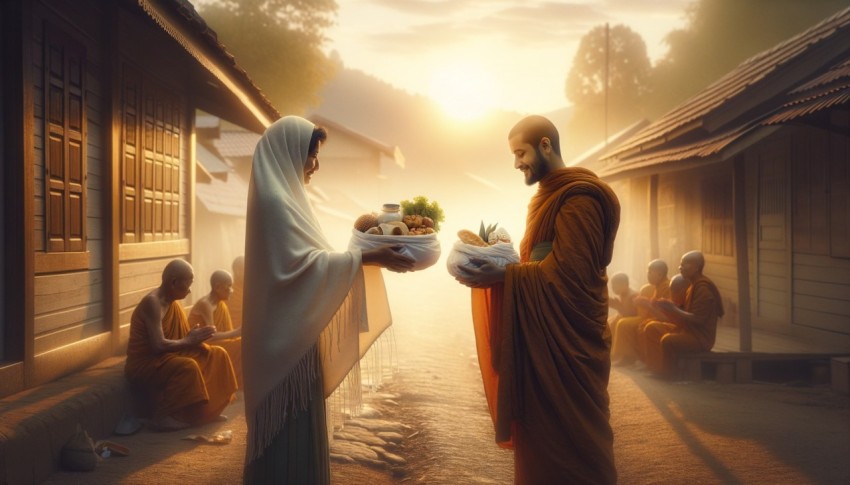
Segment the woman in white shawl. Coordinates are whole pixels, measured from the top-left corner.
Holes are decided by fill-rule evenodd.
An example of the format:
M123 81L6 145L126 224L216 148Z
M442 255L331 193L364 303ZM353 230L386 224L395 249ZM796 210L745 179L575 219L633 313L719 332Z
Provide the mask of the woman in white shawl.
M324 399L338 385L362 354L358 335L368 328L366 299L377 296L386 307L386 294L379 280L380 292L367 288L371 283L364 282L364 265L374 265L400 272L412 269L412 260L391 246L365 251L333 252L311 208L305 187L319 167L318 151L328 134L301 117L287 116L270 125L255 149L248 200L242 345L246 414L248 437L244 475L245 483L330 483L329 458ZM378 270L369 273L372 278L381 276Z

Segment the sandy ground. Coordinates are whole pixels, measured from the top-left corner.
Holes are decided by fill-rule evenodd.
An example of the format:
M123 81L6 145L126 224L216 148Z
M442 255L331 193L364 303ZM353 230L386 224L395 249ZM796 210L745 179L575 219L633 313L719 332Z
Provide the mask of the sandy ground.
M632 369L614 369L609 387L617 464L621 484L850 484L850 396L837 395L825 387L797 387L772 383L721 385L712 382L694 383L667 383ZM342 485L408 483L451 484L512 483L512 455L493 444L492 427L481 388L468 310L468 293L437 268L432 272L409 276L389 275L387 281L393 308L398 373L382 390L399 395L396 405L377 405L384 418L410 425L411 431L397 453L408 461L407 466L381 469L364 466L332 464L333 483ZM131 448L131 456L103 460L94 472L83 474L56 472L47 484L139 484L162 483L223 484L240 483L245 443L245 427L240 399L226 411L231 420L190 431L207 435L224 429L233 431L233 442L219 447L180 439L191 432L157 433L142 431L134 436L113 438Z

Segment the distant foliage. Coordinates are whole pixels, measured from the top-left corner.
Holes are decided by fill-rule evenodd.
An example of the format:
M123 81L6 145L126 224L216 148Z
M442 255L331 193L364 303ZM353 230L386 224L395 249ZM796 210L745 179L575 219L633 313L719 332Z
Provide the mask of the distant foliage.
M651 65L643 38L625 25L616 25L609 28L608 43L608 89L607 128L606 124L605 87L606 36L604 25L596 26L582 38L566 82L566 95L575 105L574 116L568 126L566 135L572 148L584 149L604 139L606 131L609 135L644 117L645 103L651 88Z
M698 0L688 9L688 23L685 28L671 32L664 38L669 47L668 54L656 64L653 75L653 93L650 103L651 114L660 115L692 96L734 68L749 57L774 46L805 30L850 5L849 0Z
M218 0L213 3L199 5L199 12L217 34L219 39L236 58L237 62L246 70L254 81L282 113L302 113L309 107L319 103L318 93L335 72L336 64L330 61L321 50L326 40L323 32L333 24L337 8L336 0Z

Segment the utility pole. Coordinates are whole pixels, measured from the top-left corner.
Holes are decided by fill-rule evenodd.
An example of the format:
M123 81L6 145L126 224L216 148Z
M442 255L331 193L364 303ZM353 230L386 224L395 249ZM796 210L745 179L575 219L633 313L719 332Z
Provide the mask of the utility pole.
M606 22L605 27L605 43L604 88L604 142L606 149L608 145L608 114L609 92L609 62L610 42L609 23Z

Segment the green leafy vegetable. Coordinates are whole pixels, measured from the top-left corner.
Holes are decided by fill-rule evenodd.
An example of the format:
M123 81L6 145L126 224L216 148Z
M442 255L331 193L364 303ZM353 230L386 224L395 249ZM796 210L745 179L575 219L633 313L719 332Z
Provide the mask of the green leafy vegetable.
M436 201L431 201L426 197L421 195L413 198L413 200L403 200L400 204L405 215L421 215L424 217L428 217L434 221L434 230L439 232L440 223L445 220L445 216L443 210Z
M489 235L498 227L498 223L486 226L486 229L482 219L479 231L479 235L484 242L489 242Z

